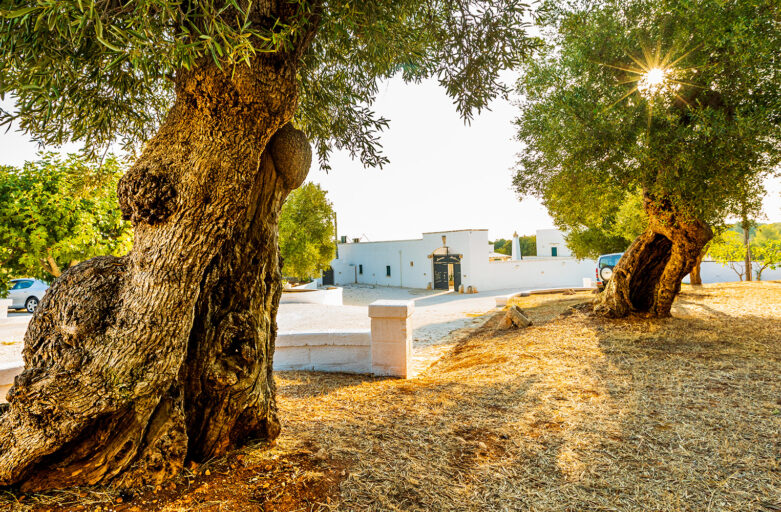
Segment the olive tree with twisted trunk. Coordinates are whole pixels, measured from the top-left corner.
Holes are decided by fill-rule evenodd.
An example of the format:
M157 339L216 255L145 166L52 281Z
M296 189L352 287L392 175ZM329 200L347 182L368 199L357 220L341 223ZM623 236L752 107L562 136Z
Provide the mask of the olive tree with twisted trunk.
M508 89L499 79L501 70L518 64L534 42L524 34L527 5L515 1L417 0L356 2L207 0L199 2L146 1L42 2L0 1L0 94L13 93L18 110L0 113L0 124L14 123L46 144L80 141L96 155L111 141L121 141L139 156L117 187L121 212L134 226L134 245L127 256L94 258L67 270L52 286L33 317L25 338L23 374L18 376L0 416L0 485L21 484L26 491L96 483L129 486L159 483L178 473L187 460L205 461L251 438L273 439L280 431L272 372L276 314L281 290L277 230L280 209L288 193L303 183L311 164L313 144L324 167L332 147L347 149L367 166L384 164L377 135L388 123L370 110L380 80L400 73L409 82L435 76L466 120Z
M575 233L584 232L613 212L628 193L640 191L647 222L644 231L629 245L594 310L613 318L634 314L656 317L668 316L683 279L696 266L715 228L729 215L739 214L744 201L760 198L762 179L778 171L781 67L776 52L781 42L776 21L778 6L771 0L732 2L665 0L608 1L600 2L545 3L538 12L548 42L539 59L531 60L517 86L522 95L518 139L526 144L514 181L518 194L539 196L561 228Z

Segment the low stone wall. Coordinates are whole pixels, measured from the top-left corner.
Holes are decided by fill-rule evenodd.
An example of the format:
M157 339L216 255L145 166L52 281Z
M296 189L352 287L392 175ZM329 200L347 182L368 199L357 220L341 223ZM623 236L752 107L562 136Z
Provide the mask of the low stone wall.
M277 337L275 346L274 365L274 371L295 370L303 370L354 373L372 373L371 352L372 338L370 329L350 331L292 332L280 333Z
M340 287L330 287L323 289L297 288L283 291L280 301L281 304L299 304L303 303L329 305L343 305L343 289Z
M278 334L275 348L274 371L297 370L354 373L369 373L377 375L404 377L410 376L410 366L412 351L412 330L410 318L415 308L412 301L376 301L369 306L369 315L371 319L371 330L300 332L287 332Z

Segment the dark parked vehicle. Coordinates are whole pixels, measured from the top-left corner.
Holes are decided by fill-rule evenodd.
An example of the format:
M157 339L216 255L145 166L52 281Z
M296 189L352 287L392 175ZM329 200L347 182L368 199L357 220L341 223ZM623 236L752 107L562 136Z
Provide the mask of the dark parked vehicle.
M613 253L599 256L597 261L596 276L596 285L599 291L603 290L609 281L613 274L613 268L616 266L623 254L624 253Z

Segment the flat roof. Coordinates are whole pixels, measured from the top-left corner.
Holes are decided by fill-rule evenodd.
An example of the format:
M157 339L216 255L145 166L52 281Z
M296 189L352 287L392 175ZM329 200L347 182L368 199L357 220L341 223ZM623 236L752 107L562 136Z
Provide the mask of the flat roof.
M419 241L423 238L417 238L415 239L403 239L389 240L367 241L353 242L349 241L344 243L338 241L336 245L368 244L371 243L383 243L404 242L408 242ZM460 232L481 231L488 231L488 229L462 229L458 230L450 230L442 231L426 232L422 233L423 235L430 234L440 234Z
M422 241L422 238L418 238L416 239L404 239L390 240L368 241L350 242L350 241L343 243L338 241L337 245L356 245L361 244L361 245L365 244L388 243L409 242Z
M425 232L423 234L434 234L449 233L459 232L480 231L488 231L488 229L459 229L457 230L447 230L443 231Z

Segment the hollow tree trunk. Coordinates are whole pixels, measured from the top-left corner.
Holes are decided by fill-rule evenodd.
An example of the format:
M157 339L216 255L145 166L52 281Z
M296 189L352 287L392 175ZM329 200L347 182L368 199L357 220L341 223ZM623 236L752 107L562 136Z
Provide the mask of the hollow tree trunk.
M118 186L119 205L135 227L134 249L125 257L97 257L65 271L43 299L26 332L24 352L25 369L8 395L9 404L0 415L0 485L20 483L28 490L101 483L129 486L158 483L177 473L187 459L205 460L248 438L275 437L279 431L271 372L280 281L276 228L278 214L287 193L302 183L311 162L311 151L303 134L288 124L296 105L296 60L271 55L255 62L251 70L243 65L226 73L206 62L176 77L177 99L163 126Z
M713 236L710 228L698 220L681 220L669 203L661 203L645 198L645 210L649 217L649 227L630 246L614 269L614 273L595 306L595 313L609 317L622 317L634 314L651 317L669 317L673 302L680 289L682 279L692 271L706 244Z
M706 252L704 248L700 253L691 272L690 277L690 284L696 286L702 286L701 268L701 264Z

